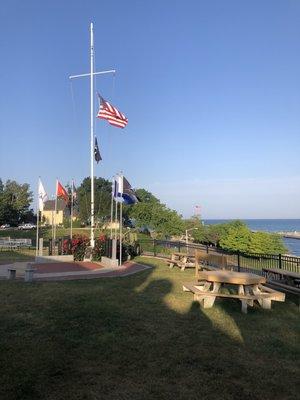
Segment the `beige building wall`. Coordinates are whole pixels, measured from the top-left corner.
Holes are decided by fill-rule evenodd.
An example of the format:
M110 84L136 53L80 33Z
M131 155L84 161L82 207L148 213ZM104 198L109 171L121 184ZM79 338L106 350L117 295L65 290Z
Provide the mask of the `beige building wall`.
M58 225L63 223L63 211L60 210L55 213L55 211L42 211L42 222L44 219L44 223L50 225L52 225L52 223Z

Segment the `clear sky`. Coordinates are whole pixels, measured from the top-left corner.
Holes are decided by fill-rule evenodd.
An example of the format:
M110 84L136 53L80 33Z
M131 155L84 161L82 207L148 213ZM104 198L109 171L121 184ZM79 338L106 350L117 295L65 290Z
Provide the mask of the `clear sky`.
M89 23L94 21L96 61L97 70L117 68L115 83L111 76L96 78L97 89L129 118L129 125L123 130L111 127L104 121L96 121L96 132L103 160L95 169L96 175L109 178L121 169L134 187L144 187L185 216L191 215L195 204L201 205L203 218L300 218L300 111L300 2L296 0L225 0L80 1L26 1L2 0L0 12L0 47L1 51L0 74L0 177L29 183L35 191L39 174L49 194L54 194L56 176L64 185L74 177L77 183L89 174L89 81L86 77L73 82L73 102L68 75L89 72Z

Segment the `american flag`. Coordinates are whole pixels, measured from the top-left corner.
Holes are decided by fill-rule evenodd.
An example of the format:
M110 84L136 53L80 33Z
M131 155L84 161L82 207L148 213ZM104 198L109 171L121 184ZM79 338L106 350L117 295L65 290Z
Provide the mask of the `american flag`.
M100 101L100 108L97 117L101 119L105 119L112 125L118 127L123 128L127 125L128 121L128 120L124 114L123 114L108 102L105 100L98 94Z

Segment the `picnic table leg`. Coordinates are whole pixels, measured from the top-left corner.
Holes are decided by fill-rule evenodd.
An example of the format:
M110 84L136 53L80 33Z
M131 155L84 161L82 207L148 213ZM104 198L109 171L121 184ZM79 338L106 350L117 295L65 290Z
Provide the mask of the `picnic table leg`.
M171 254L171 261L175 261L175 254ZM170 270L171 269L174 267L174 263L171 262L169 266Z
M217 296L211 296L209 297L204 297L203 300L203 307L206 308L211 308L214 304L216 297ZM221 286L221 283L217 282L213 282L213 289L211 293L218 293Z
M182 262L181 271L184 271L186 266L187 261L187 257L184 256L182 259Z
M258 285L254 285L252 286L251 287L252 291L254 295L257 295L261 293L261 290L260 290ZM261 307L263 307L263 300L261 299L257 299L258 302Z
M262 308L265 309L271 309L271 299L262 299Z
M240 299L241 301L242 307L241 309L243 313L247 314L247 310L248 304L252 306L253 306L253 301L250 300L250 304L248 300L244 299ZM247 290L244 286L245 285L239 285L238 288L238 294L240 295L244 295Z

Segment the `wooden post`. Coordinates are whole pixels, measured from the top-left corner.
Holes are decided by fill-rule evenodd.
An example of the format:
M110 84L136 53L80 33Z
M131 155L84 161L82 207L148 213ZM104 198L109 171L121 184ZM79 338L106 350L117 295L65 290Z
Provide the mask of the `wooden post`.
M178 242L178 252L181 252L181 244L182 243Z
M282 269L282 256L280 253L279 255L278 258L279 256L278 261L278 265L279 269Z
M48 250L48 255L51 256L52 254L52 250L53 248L52 243L53 239L51 238L49 239Z
M157 240L153 239L153 254L155 258L156 256L156 241Z

